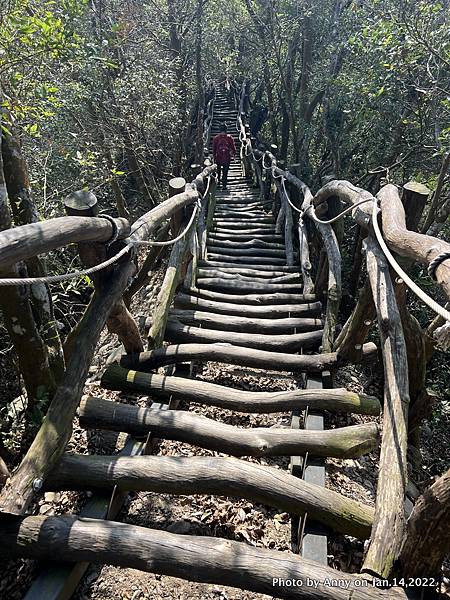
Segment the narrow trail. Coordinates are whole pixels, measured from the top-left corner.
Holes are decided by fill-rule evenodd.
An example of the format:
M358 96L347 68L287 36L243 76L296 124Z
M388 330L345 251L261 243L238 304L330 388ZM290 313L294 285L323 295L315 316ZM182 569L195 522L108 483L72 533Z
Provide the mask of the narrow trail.
M186 189L171 199L189 221L189 204L195 204L198 228L175 240L155 310L146 320L150 350L145 351L132 316L124 322L135 325L139 349L126 349L127 336L121 333L127 353L105 369L100 385L104 388L141 397L137 404L118 403L101 397L84 397L77 411L82 428L129 433L128 443L119 455L85 455L66 452L39 483L39 491L86 490L96 493L80 516L18 517L3 525L3 534L20 557L41 558L49 549L63 560L115 565L197 582L225 585L275 597L311 600L369 600L405 598L403 590L361 585L359 577L328 568L328 538L334 531L363 541L370 538L375 514L373 507L327 487L326 459L355 459L380 448L380 433L376 420L381 410L379 399L344 388L333 388L333 377L342 362L338 352L322 352L331 315L314 294L309 280L304 291L305 264L292 241L292 221L287 229L287 206L283 215L245 175L245 162L236 157L230 166L227 190L208 191L215 167L211 165ZM128 514L126 524L113 521L129 492L153 494L153 498L167 498L170 509L178 505L173 496L182 497L184 515L200 507L198 496L209 496L212 504L245 502L265 509L263 520L282 515L284 541L277 552L257 545L256 541L225 534L213 536L210 529L195 536L176 529L161 530L148 514L143 523ZM86 566L77 568L66 564L38 578L25 598L69 599ZM222 86L215 91L211 138L225 121L239 148L237 103ZM360 424L326 429L324 412L366 416ZM192 241L201 231L206 232L206 246L196 255ZM158 207L160 223L175 215L163 207ZM328 583L338 574L346 582L342 590ZM274 578L302 581L301 585L274 584ZM212 220L201 230L203 208ZM191 247L191 267L180 268ZM363 340L356 347L361 361L364 354ZM26 531L18 540L17 527Z

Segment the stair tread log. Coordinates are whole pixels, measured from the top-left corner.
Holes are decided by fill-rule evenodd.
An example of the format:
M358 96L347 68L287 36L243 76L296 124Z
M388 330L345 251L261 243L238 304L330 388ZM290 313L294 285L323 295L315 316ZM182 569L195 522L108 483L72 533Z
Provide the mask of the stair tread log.
M123 355L121 362L123 366L112 365L107 368L101 380L102 387L113 390L138 392L165 397L172 395L176 398L181 398L210 406L214 406L245 413L268 413L289 411L306 408L309 402L311 408L336 412L376 415L380 414L380 402L374 397L350 391L343 388L336 388L328 390L296 390L256 392L236 389L197 379L168 376L144 372L146 365L152 366L152 356L157 350L137 355ZM127 365L141 370L137 371L126 368Z
M311 331L322 328L323 324L322 319L310 318L279 318L263 319L215 314L210 312L206 312L195 310L190 310L172 309L169 313L170 317L178 320L186 325L203 326L214 329L235 331L251 333L282 333L284 334L293 333L295 329L297 333Z
M280 509L292 514L303 514L307 512L309 516L339 532L363 539L369 538L373 517L373 509L331 490L307 483L279 469L260 465L234 458L196 456L192 457L155 456L133 457L70 455L66 454L44 482L44 490L85 490L110 489L114 486L129 491L149 491L179 495L202 494L240 497Z
M184 325L175 319L168 318L165 334L165 340L172 343L193 342L226 342L248 348L262 349L277 352L284 352L316 349L320 346L323 330L319 329L315 331L304 333L285 335L277 335L273 334L269 335L261 334L242 333L231 331L221 331L210 329Z
M244 428L217 422L216 420L182 410L159 411L151 408L142 408L95 398L87 398L82 401L79 411L81 427L125 432L139 436L145 436L150 432L158 438L174 440L191 444L207 449L235 456L285 456L306 454L314 456L344 458L358 457L372 451L378 444L379 433L377 425L373 423L340 428L323 432L296 430L285 428Z
M314 302L301 304L269 305L260 306L223 302L219 302L202 298L198 296L186 294L177 294L174 304L176 308L193 309L219 314L228 315L234 315L242 317L255 318L270 320L274 318L305 317L309 317L319 315L321 311L321 302Z
M189 288L183 287L182 289L185 293L197 296L206 299L228 302L233 302L260 305L266 304L298 304L302 302L313 302L317 297L313 294L272 292L248 294L216 292L217 291L195 288ZM253 287L251 291L255 291Z

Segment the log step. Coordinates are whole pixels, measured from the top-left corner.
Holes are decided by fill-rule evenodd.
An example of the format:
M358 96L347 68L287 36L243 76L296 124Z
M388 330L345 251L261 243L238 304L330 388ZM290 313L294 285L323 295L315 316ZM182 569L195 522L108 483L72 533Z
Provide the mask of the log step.
M240 294L217 292L212 290L193 288L182 288L184 292L201 298L232 303L234 302L254 305L271 304L291 304L296 305L302 302L314 302L316 297L312 294L296 294L275 292L275 293Z
M334 412L376 415L380 414L380 404L376 397L360 394L341 388L326 390L309 390L298 389L279 392L268 391L264 392L254 392L232 388L196 379L160 375L144 372L154 367L153 356L156 351L132 355L124 355L121 360L122 366L110 365L103 374L101 384L104 388L112 390L140 392L145 395L181 399L244 413L271 413L305 409L309 406L313 410L328 410ZM207 352L211 345L205 345L202 351ZM280 354L263 352L263 354L272 354L277 358ZM170 351L170 347L161 350Z
M320 597L329 600L338 596L329 594L329 581L338 581L340 586L345 588L352 600L407 600L407 595L402 588L381 589L369 581L369 585L361 587L361 577L342 572L310 561L299 560L298 556L283 552L255 547L243 542L204 536L189 536L123 523L93 519L84 519L66 515L62 516L32 516L5 518L0 525L1 546L0 554L8 558L23 557L47 561L62 560L68 562L79 561L101 563L204 583L231 586L290 600L316 600ZM296 581L296 586L273 585L275 576L281 581ZM311 581L318 582L318 592L311 587Z
M186 294L178 294L175 298L174 304L176 308L200 310L223 315L234 315L242 317L255 318L268 320L292 317L308 317L319 316L321 312L321 302L315 302L300 304L272 305L256 306L248 304L236 304L229 302L219 302L202 298L198 296Z
M372 508L345 497L334 491L307 483L278 469L262 466L235 458L150 456L129 458L113 456L66 455L44 481L44 489L48 491L69 490L109 490L116 486L119 490L136 491L149 491L179 495L198 494L233 496L268 505L292 514L307 514L313 519L326 525L339 532L363 539L370 537L374 512Z
M175 319L168 319L165 334L165 340L172 343L183 343L196 342L201 343L224 342L248 348L268 350L276 352L298 352L302 350L317 350L321 344L323 331L322 329L311 332L286 335L266 335L260 334L242 333L231 331L220 331L209 329L184 325Z
M244 230L249 229L255 232L261 230L262 233L270 231L271 232L275 232L275 223L257 222L253 223L249 222L237 222L234 220L227 221L214 219L213 223L214 225L214 229L233 230L241 231Z
M243 264L254 264L256 263L270 265L274 267L281 265L286 265L286 259L273 256L268 257L268 256L253 255L249 256L236 256L223 253L208 252L208 260L212 260L220 262L234 263Z
M298 273L300 268L297 266L280 265L254 264L250 263L239 266L238 264L232 264L225 262L206 260L200 260L198 263L199 267L212 268L220 268L221 270L224 268L230 272L238 272L241 270L249 269L271 273L273 272Z
M218 237L213 234L208 236L208 247L216 246L220 246L223 248L257 248L277 250L285 254L284 245L277 242L270 242L265 240L261 240L257 238L243 242L228 239L228 240Z
M203 277L211 276L216 277L222 277L227 278L235 276L239 276L254 277L267 280L278 278L284 278L285 282L292 281L301 280L301 274L298 272L293 272L291 273L280 270L268 271L250 268L230 267L224 267L218 268L206 266L198 268L198 276Z
M292 454L304 455L306 452L312 456L344 458L360 457L378 447L379 433L377 425L373 423L340 428L323 432L306 431L278 428L242 428L229 425L187 411L175 410L160 412L150 408L141 408L96 398L87 398L82 401L79 412L81 426L85 428L95 428L129 433L138 436L147 436L150 432L158 438L180 441L203 448L238 457L243 456L288 456Z
M279 292L284 293L289 293L293 294L302 292L303 288L303 284L289 283L269 283L247 282L238 279L232 280L217 278L197 278L197 285L199 289L206 289L230 291L245 294L250 292L273 293Z
M207 245L207 254L211 253L218 254L222 252L230 256L245 257L251 256L266 257L278 257L285 261L286 253L284 248L273 248L257 245L256 246L252 245L250 247L246 246L236 247L232 244L228 244L220 242L209 242Z
M306 332L322 328L323 324L321 319L307 318L279 318L263 319L216 314L209 312L204 312L193 310L189 310L171 309L169 316L175 319L186 325L191 325L195 327L206 327L210 329L225 330L248 333L263 333L284 334Z
M270 276L270 272L260 272L242 269L240 273L232 273L221 270L211 269L198 269L198 277L203 278L214 278L237 281L263 283L273 284L294 283L300 284L302 281L301 275L292 273L293 274L283 274ZM263 273L263 275L259 275L258 273Z

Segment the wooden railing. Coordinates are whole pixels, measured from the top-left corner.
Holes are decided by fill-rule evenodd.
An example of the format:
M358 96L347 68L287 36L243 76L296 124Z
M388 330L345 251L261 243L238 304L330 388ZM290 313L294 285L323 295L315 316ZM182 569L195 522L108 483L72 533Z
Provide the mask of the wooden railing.
M278 217L278 228L284 232L287 249L298 247L300 265L307 287L312 288L310 252L315 255L316 271L316 294L321 295L320 282L326 278L328 282L323 297L326 301L326 315L322 346L323 351L335 350L342 359L356 360L361 358L362 347L373 321L377 317L381 351L384 367L384 398L383 431L375 514L370 543L362 570L385 579L390 575L400 555L406 532L405 503L408 480L407 465L408 434L411 443L411 433L426 413L427 395L424 385L425 377L416 377L417 371L424 373L426 366L424 354L417 345L424 345L422 332L409 314L405 302L404 281L391 279L391 269L400 273L388 249L401 256L426 266L450 299L450 243L406 229L409 208L416 221L427 200L412 186L405 186L402 196L395 185L385 185L375 198L368 192L346 181L332 180L315 194L296 176L278 165L275 156L276 147L257 148L246 123L247 86L244 81L237 104L239 109L237 126L242 144L241 155L243 170L260 188L261 198L270 200ZM340 244L332 225L335 221L329 211L337 204L339 212L346 206L362 232L368 277L355 307L340 335L335 337L342 292L341 255ZM298 215L298 235L294 236L293 212ZM450 327L447 310L437 307L445 322ZM382 215L382 223L379 234L377 224L378 204ZM437 305L425 294L421 294L429 306ZM413 283L404 273L404 279L417 294ZM312 228L316 228L319 236L311 236ZM275 196L270 193L274 181L276 189ZM288 263L293 258L290 250L287 254ZM289 196L289 189L292 196L301 200L292 201ZM319 260L321 252L327 260Z
M151 330L152 347L160 342L163 336L168 307L181 271L180 265L185 264L188 252L199 255L195 237L203 240L209 201L213 198L215 165L208 165L183 189L141 217L131 225L127 220L98 217L98 207L94 194L81 192L70 195L65 204L68 216L14 228L0 233L0 270L9 269L13 264L71 243L77 243L80 257L84 267L89 268L113 256L129 245L129 250L113 265L93 275L94 293L78 326L69 334L65 347L67 363L64 375L51 401L42 425L20 465L0 493L0 511L24 515L35 493L42 489L43 483L62 455L71 436L73 419L78 406L99 337L106 323L110 332L115 332L127 352L140 352L145 348L137 325L125 305L124 296L130 301L127 291L135 280L145 281L145 277L136 272L135 260L136 248L161 237L161 231L167 232L166 222L171 219L185 228L189 210L195 210L191 225L173 246L165 281L157 302L156 317ZM179 234L181 230L173 230L172 236ZM144 268L148 271L149 264L144 260ZM133 286L134 293L140 288Z

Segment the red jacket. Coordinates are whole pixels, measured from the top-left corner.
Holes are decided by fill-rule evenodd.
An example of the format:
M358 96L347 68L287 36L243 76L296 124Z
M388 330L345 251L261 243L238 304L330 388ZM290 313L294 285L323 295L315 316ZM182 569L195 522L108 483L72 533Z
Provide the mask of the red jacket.
M231 161L234 157L236 153L236 149L235 145L234 140L230 134L224 133L219 133L214 137L213 142L213 155L215 163L222 165L229 165Z

